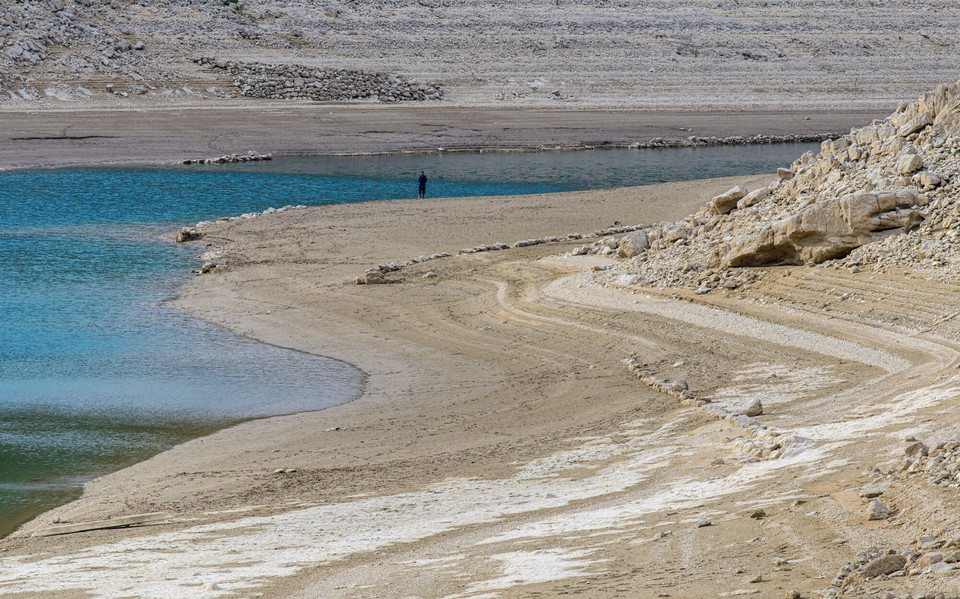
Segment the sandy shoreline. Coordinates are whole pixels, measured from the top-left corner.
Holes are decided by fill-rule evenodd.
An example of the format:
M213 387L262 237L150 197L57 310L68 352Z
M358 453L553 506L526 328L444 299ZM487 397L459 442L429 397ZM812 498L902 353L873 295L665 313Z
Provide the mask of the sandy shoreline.
M707 137L840 133L885 114L887 110L769 112L651 112L631 110L512 108L501 109L434 106L385 106L373 104L239 103L234 105L207 107L192 105L130 109L85 109L21 111L0 111L0 169L42 168L83 166L163 164L251 151L281 156L438 151L438 147L453 150L595 147L617 147L658 138L682 140L692 135Z
M227 267L191 281L175 305L198 317L254 339L351 362L368 375L361 398L327 410L250 422L188 443L87 485L82 499L48 513L0 543L0 596L143 596L382 597L657 596L691 597L814 592L859 551L949 526L940 499L920 483L890 482L885 496L902 514L895 523L864 523L857 490L906 434L933 437L958 393L955 286L897 276L861 278L825 269L777 269L756 289L699 296L683 292L596 286L589 273L607 259L561 257L576 241L443 259L406 269L399 285L355 286L351 278L378 263L487 243L595 230L614 223L658 222L686 215L735 183L757 188L772 177L763 175L621 189L496 198L453 198L326 206L219 224L201 241L222 252ZM762 396L770 425L811 441L783 460L751 462L736 450L744 431L642 385L620 363L633 354L661 376L685 379L696 394L722 402ZM25 535L56 518L77 521L161 510L175 515L169 524L41 539ZM132 133L124 143L55 156L40 166L56 166L87 153L93 162L116 160L117 147L136 147ZM158 162L192 134L181 130L135 158ZM867 290L863 304L822 304L824 295L846 288ZM51 140L28 140L22 165L49 154ZM930 582L922 577L910 583L956 591L954 579ZM547 135L531 124L520 137ZM570 141L582 133L554 133ZM57 130L48 120L35 130ZM17 166L7 153L0 164ZM769 517L749 518L759 508Z
M263 341L348 360L369 375L362 398L328 410L247 423L191 442L87 485L84 497L33 522L24 533L57 517L72 521L159 510L172 512L175 521L163 525L40 539L17 535L4 540L0 595L17 588L55 598L85 587L103 596L243 596L288 597L523 596L571 592L592 598L660 589L685 598L743 589L757 572L788 588L821 588L821 575L873 540L858 529L857 507L823 494L846 489L875 455L864 440L855 452L839 438L777 463L711 465L711 460L735 456L728 440L734 430L641 385L619 364L624 355L639 354L660 374L686 378L699 395L762 394L778 426L813 426L837 416L818 404L838 393L851 405L872 400L880 388L902 378L920 381L950 370L959 355L945 346L912 341L897 332L816 313L808 303L843 278L828 272L775 277L784 284L800 275L811 290L797 296L793 312L721 295L710 299L704 320L666 293L580 287L597 258L557 259L574 242L445 259L407 270L400 285L355 286L349 280L370 264L485 242L594 230L615 220L653 222L687 213L735 182L759 186L769 175L599 191L486 199L460 198L326 206L219 225L205 240L226 251L227 270L198 278L185 288L178 305L196 316ZM854 344L840 353L798 340L764 336L764 321ZM921 407L894 410L894 421L848 421L845 435L898 423ZM695 571L664 577L666 564L685 564L688 542L702 546ZM904 299L944 293L926 283L889 281L889 289L908 286ZM775 515L760 523L742 515L759 506ZM769 569L771 555L796 563L792 568ZM142 574L117 586L116 575L136 567ZM845 545L825 542L839 533L852 539ZM939 393L929 409L940 409L947 397ZM848 451L844 467L831 452ZM665 543L650 539L669 530ZM789 509L799 499L811 507ZM749 555L729 547L754 547Z
M434 199L423 202L397 200L385 205L377 202L318 208L330 221L320 254L325 256L321 285L337 295L342 284L370 264L423 251L451 250L500 238L523 238L563 230L600 228L622 218L642 218L650 222L674 218L693 209L704 200L704 196L743 178L729 178L711 182L704 192L702 182L688 182L644 188L501 198L499 207L487 206L487 199L462 198ZM395 344L384 338L373 342L365 335L347 347L339 334L341 324L311 332L308 341L292 335L289 322L255 323L246 315L239 323L230 316L237 307L228 307L234 300L206 299L202 305L215 308L215 315L181 300L184 308L202 318L264 341L349 361L369 375L363 398L380 397L379 402L394 402L394 393L388 393L383 386L412 387L424 384L420 379L441 377L435 369L389 377L390 383L380 381L391 371L408 372L411 362L430 361L394 357ZM222 494L224 483L246 485L252 481L234 478L236 457L231 450L216 458L223 461L217 468L231 473L234 482L207 476L198 486L191 476L186 487L165 490L152 500L146 497L170 484L168 463L153 471L157 457L134 467L151 471L158 477L147 485L154 490L134 501L125 483L126 471L101 479L88 487L84 497L100 497L99 485L115 498L102 503L103 497L74 513L77 502L66 507L70 520L102 517L117 510L116 483L124 487L122 504L131 506L143 500L138 509L148 509L148 504L162 505L168 498L179 497L185 491L194 496L216 488ZM357 229L388 243L365 256L349 256L341 248ZM240 427L280 426L280 430L302 417L312 420L332 418L328 410L320 413L256 421ZM191 463L199 446L206 452L209 436L175 448L171 451ZM396 239L393 217L404 218L408 232ZM650 203L664 190L681 202ZM501 210L509 214L528 213L537 217L519 221L504 216ZM46 522L62 512L58 509L39 519ZM422 248L424 238L436 238L429 248ZM590 217L583 216L582 207L590 203ZM277 467L289 467L283 459L276 460ZM134 486L147 491L142 478ZM15 535L6 541L19 545ZM178 464L172 471L180 471L185 466ZM188 298L193 285L183 291ZM270 433L268 445L277 441ZM211 498L205 495L201 503L209 502ZM768 176L751 178L764 181ZM425 221L421 218L425 214L432 215ZM361 288L349 286L348 291Z

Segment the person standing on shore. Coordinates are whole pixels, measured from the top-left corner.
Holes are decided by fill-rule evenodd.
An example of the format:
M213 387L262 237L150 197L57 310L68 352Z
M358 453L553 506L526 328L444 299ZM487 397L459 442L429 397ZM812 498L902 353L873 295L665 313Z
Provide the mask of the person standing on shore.
M425 198L426 190L427 177L422 170L418 178L419 190L419 198L421 199Z

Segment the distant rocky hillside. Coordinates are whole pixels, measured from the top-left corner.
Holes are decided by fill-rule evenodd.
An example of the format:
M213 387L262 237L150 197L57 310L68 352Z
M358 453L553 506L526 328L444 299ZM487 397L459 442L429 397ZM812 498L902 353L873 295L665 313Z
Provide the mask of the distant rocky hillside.
M603 106L660 109L886 108L939 82L960 77L956 56L960 47L960 4L954 1L916 2L889 1L812 3L802 0L757 1L525 0L11 0L0 3L0 97L5 104L61 105L65 102L133 103L248 97L320 100L431 101L475 105Z

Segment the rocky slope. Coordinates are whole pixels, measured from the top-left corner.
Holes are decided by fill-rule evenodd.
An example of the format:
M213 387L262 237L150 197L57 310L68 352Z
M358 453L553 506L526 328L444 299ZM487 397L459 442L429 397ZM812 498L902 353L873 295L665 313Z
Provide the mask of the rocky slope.
M936 267L934 276L954 276L960 263L960 203L960 81L929 91L912 104L902 103L894 114L834 140L825 141L818 156L808 152L789 167L778 170L778 178L765 187L749 190L738 186L712 199L711 203L696 214L680 221L644 227L620 239L607 239L581 250L618 255L630 259L613 270L624 282L658 286L689 286L704 294L714 288L738 289L762 275L762 271L737 267L822 264L874 270Z
M157 0L27 0L0 4L0 102L61 105L66 102L134 103L277 96L276 83L282 98L404 100L444 97L447 102L474 105L569 105L707 109L885 107L960 74L952 57L957 55L960 6L948 1L821 3L813 7L799 0L662 1L484 0ZM314 93L326 77L287 76L291 71L364 77L377 75L397 86L386 89L365 79L353 88L323 95Z

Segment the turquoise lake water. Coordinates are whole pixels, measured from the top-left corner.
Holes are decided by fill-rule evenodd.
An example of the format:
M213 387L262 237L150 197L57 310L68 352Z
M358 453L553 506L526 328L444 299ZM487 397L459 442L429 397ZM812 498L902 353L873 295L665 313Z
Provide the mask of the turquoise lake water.
M611 187L774 171L817 144L776 144L743 147L518 154L473 154L287 159L254 163L174 167L70 169L0 173L0 385L0 537L28 518L78 495L83 481L146 458L176 444L248 418L313 410L347 401L358 394L362 375L348 364L255 343L163 306L199 264L196 249L171 244L163 237L185 224L274 207L416 197L416 177L422 169L429 174L428 196L503 195Z

